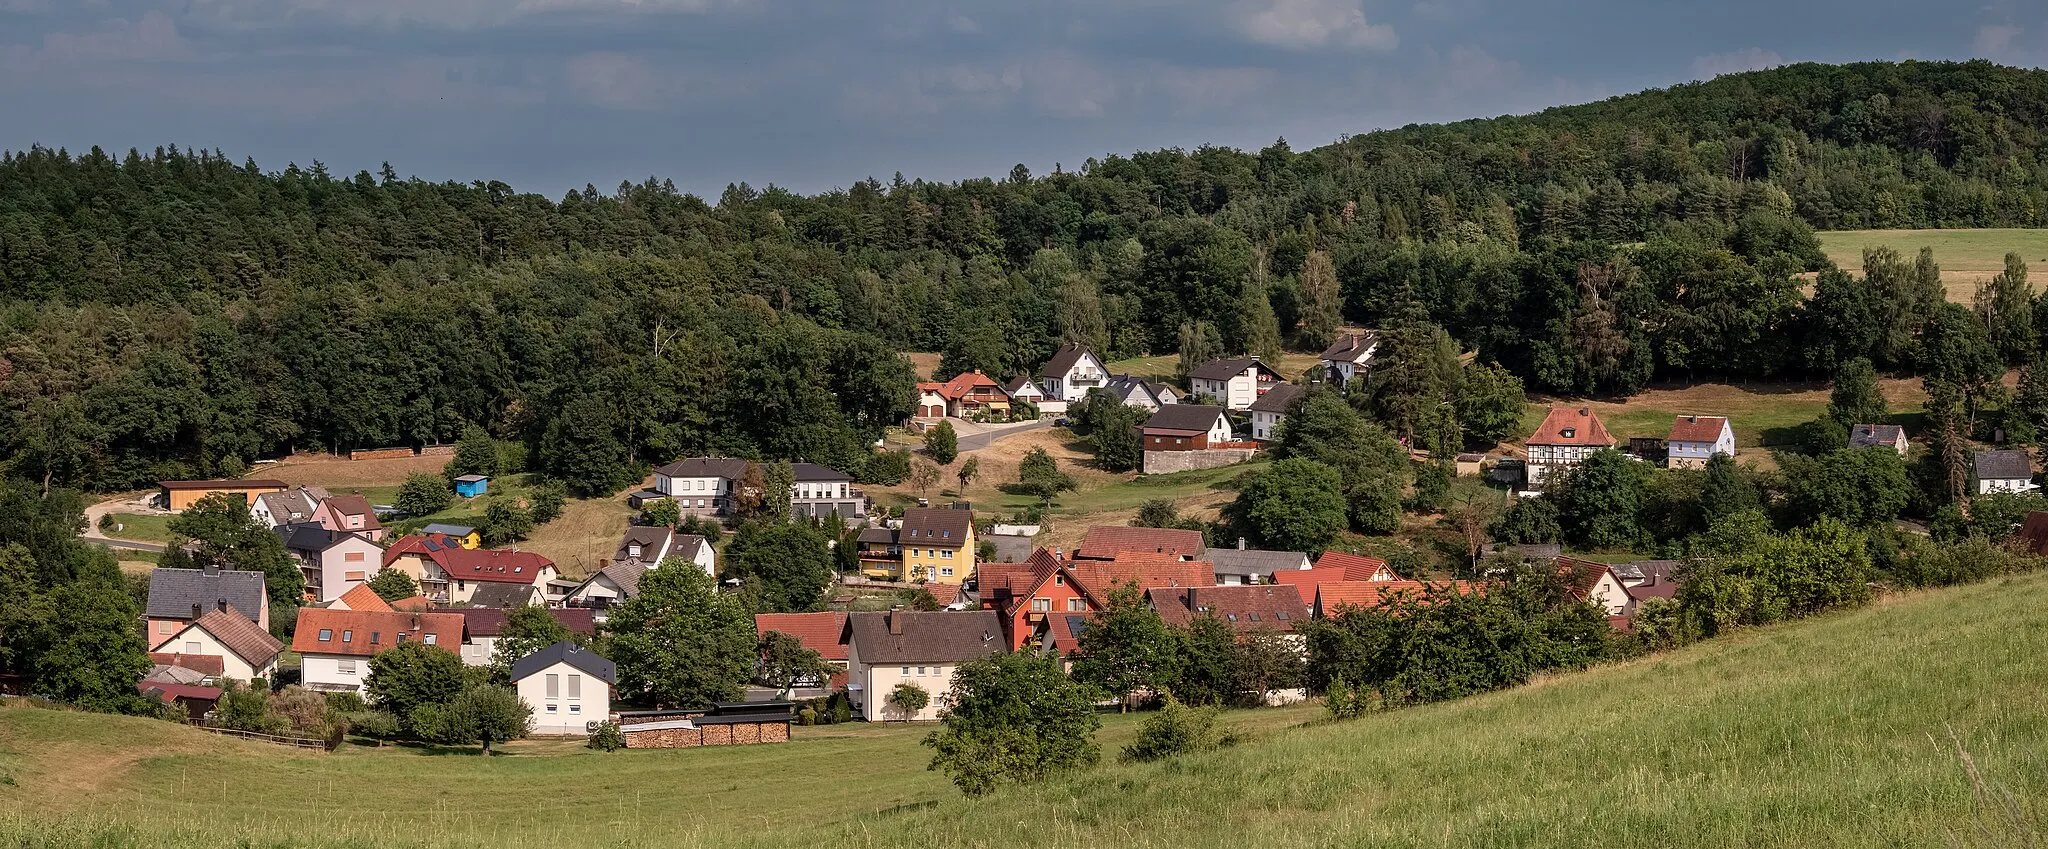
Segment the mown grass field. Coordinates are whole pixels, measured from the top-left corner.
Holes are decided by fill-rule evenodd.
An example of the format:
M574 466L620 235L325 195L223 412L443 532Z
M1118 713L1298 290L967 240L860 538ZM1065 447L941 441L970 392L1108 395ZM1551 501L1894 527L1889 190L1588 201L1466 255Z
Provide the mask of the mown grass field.
M1807 847L2041 845L2048 822L2048 667L2037 660L2048 647L2048 574L1896 598L1865 609L1746 633L1644 660L1549 678L1508 692L1330 725L1310 706L1226 715L1255 736L1241 747L1150 766L1115 766L967 801L924 767L919 727L802 728L791 746L598 754L557 743L517 743L508 757L391 748L313 755L212 737L163 723L20 708L0 709L1 844L13 846L383 846L1136 847L1350 846ZM1108 754L1134 733L1135 717L1110 717L1101 738Z
M1823 250L1842 269L1861 275L1863 249L1890 246L1910 261L1922 247L1931 248L1940 268L1949 301L1970 304L1976 285L2002 272L2006 253L2017 251L2028 264L2037 290L2048 282L2048 242L2048 229L1983 229L1975 230L1876 230L1823 232L1816 234Z
M1534 432L1551 406L1590 406L1613 435L1624 442L1631 437L1668 437L1676 415L1726 416L1735 430L1738 451L1786 444L1793 436L1793 429L1824 414L1831 388L1825 383L1810 384L1762 384L1740 385L1702 384L1679 388L1651 389L1620 402L1592 401L1537 397L1528 403L1516 442ZM1884 379L1879 384L1890 406L1893 420L1911 419L1923 410L1926 396L1918 380Z

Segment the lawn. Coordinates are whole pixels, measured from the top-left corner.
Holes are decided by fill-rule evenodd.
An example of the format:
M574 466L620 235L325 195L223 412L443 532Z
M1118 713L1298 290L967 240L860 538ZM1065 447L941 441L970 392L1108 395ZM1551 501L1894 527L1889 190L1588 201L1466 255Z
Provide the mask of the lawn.
M2047 574L1890 598L1864 609L1742 633L1665 655L1544 679L1510 691L1328 725L1313 706L1225 714L1252 738L1238 747L1155 765L1104 765L1076 775L969 801L925 769L920 727L866 726L802 728L789 746L595 754L564 743L523 743L490 760L464 752L348 748L327 756L210 737L166 723L15 707L0 710L0 845L225 846L246 838L258 845L925 847L1104 846L1187 849L1289 846L1845 847L2042 845L2048 810L2048 713L2039 708L2048 684ZM1108 717L1101 739L1109 755L1133 733L1137 717Z
M2002 272L2007 252L2018 252L2034 271L2037 289L2041 284L2039 275L2048 271L2048 229L1982 229L1978 230L1878 230L1818 232L1821 247L1838 266L1860 276L1864 248L1891 247L1910 261L1922 247L1932 248L1950 301L1969 305L1976 285Z
M169 521L174 517L169 514L138 514L117 512L108 514L121 527L107 532L108 536L119 539L169 544L175 535L169 530Z
M1624 443L1631 437L1667 438L1676 415L1728 416L1735 431L1738 451L1785 444L1792 438L1792 429L1825 413L1830 390L1826 384L1765 384L1743 385L1701 384L1687 387L1652 389L1618 402L1544 398L1533 399L1527 406L1519 433L1524 436L1534 432L1551 406L1591 406L1612 435ZM1927 397L1917 380L1887 379L1880 382L1895 419L1921 411Z

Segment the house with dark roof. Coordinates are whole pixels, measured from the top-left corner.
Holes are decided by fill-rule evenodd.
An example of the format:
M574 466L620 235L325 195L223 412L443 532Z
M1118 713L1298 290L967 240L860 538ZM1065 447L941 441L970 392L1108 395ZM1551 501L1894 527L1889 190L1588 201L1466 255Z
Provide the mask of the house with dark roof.
M1111 375L1102 388L1125 405L1153 412L1166 405L1181 403L1184 399L1181 392L1168 384L1149 381L1129 375Z
M571 641L563 640L511 663L509 677L521 700L533 708L533 734L548 736L581 736L589 734L589 724L608 720L613 689L618 681L615 663Z
M1736 455L1735 437L1729 422L1725 417L1683 415L1675 417L1671 433L1664 443L1667 468L1704 468L1708 460L1716 454Z
M1645 560L1611 565L1611 570L1623 586L1628 598L1626 616L1634 617L1643 602L1655 598L1674 600L1680 585L1675 576L1681 561L1671 560Z
M156 568L151 571L145 611L147 648L157 650L191 623L213 610L230 607L248 618L261 630L269 629L269 601L262 572L230 570L209 566L202 569L178 569Z
M464 615L448 612L364 611L309 607L301 609L295 626L291 648L301 656L302 687L319 692L364 692L371 657L394 646L413 641L456 653L462 645L465 625Z
M863 491L853 485L849 474L815 463L800 462L791 464L795 482L792 487L791 514L798 519L823 519L836 515L842 523L852 524L863 521L867 515L866 497Z
M475 587L466 603L473 608L480 608L506 610L537 605L544 605L547 599L542 589L534 584L506 582L483 582Z
M959 584L974 573L976 549L972 510L947 508L907 508L897 533L898 547L902 552L903 575L906 580Z
M1366 330L1341 333L1319 357L1319 363L1323 368L1326 380L1340 386L1368 372L1370 363L1379 343L1379 336L1376 331Z
M676 533L674 529L666 526L636 526L628 528L617 547L611 562L617 563L634 562L653 569L664 564L689 563L711 575L715 575L715 549L703 536Z
M360 495L333 496L321 502L315 511L312 520L330 531L359 534L372 542L382 541L385 532L367 498Z
M2024 449L2008 449L2004 450L1981 451L1973 453L1970 479L1973 494L1986 495L1997 493L2023 493L2041 488L2034 481L2031 455Z
M1232 410L1246 410L1259 398L1284 381L1282 375L1254 357L1212 361L1196 368L1190 374L1191 397L1198 403L1215 403Z
M146 678L137 682L137 690L145 696L182 711L189 722L197 723L214 710L224 692L218 687L172 682Z
M1049 397L1038 383L1030 375L1020 375L1003 384L1004 391L1014 403L1028 404L1040 408Z
M190 622L162 643L160 647L183 657L219 657L222 668L212 677L248 681L258 678L269 679L275 676L278 659L284 647L282 643L230 605L221 605Z
M277 526L274 531L284 542L286 552L297 561L305 580L307 600L315 603L330 602L371 579L381 569L384 547L357 532L334 531L314 521Z
M1578 464L1596 451L1614 448L1616 440L1589 407L1551 407L1537 430L1526 442L1528 457L1526 466L1527 484L1531 489L1540 489L1550 477Z
M591 609L599 623L608 618L609 609L623 603L638 594L639 582L650 569L635 561L613 562L596 573L589 576L566 594L563 602L567 607Z
M1866 448L1882 446L1893 450L1902 457L1908 453L1909 443L1903 427L1898 425L1856 424L1850 428L1849 448Z
M857 711L869 722L886 719L935 720L945 707L939 697L951 690L954 675L961 664L1005 652L1002 623L994 611L947 611L929 612L898 609L886 612L849 612L843 634L848 647L848 692ZM932 697L924 708L913 714L890 702L890 694L903 682L918 686Z
M1302 387L1284 383L1276 385L1250 405L1252 439L1259 441L1267 441L1273 439L1278 426L1284 419L1289 408L1304 391Z
M1234 432L1225 410L1221 407L1190 404L1174 404L1161 407L1140 426L1143 451L1151 452L1197 451L1234 441Z
M1084 400L1089 390L1103 386L1107 376L1107 368L1086 346L1071 342L1061 346L1040 370L1040 380L1049 401L1076 403Z
M463 617L465 625L460 655L467 666L489 666L494 659L498 640L504 632L513 608L494 608L474 607L447 610ZM572 634L586 638L595 637L597 627L594 611L586 608L546 608L546 613Z
M1274 576L1281 572L1304 571L1311 568L1311 561L1304 552L1246 549L1246 541L1241 537L1236 548L1209 548L1201 556L1212 564L1216 584L1220 586L1261 584L1275 582Z
M321 501L329 497L324 489L302 486L280 492L259 493L250 505L251 516L262 526L269 527L312 521L314 513Z

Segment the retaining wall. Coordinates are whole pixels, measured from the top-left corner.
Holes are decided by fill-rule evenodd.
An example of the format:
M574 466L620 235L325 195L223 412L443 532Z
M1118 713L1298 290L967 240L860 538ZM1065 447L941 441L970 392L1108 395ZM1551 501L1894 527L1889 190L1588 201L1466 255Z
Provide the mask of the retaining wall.
M1229 449L1207 449L1183 451L1146 451L1143 457L1143 471L1147 474L1161 474L1222 467L1246 461L1258 452L1252 449L1233 448Z

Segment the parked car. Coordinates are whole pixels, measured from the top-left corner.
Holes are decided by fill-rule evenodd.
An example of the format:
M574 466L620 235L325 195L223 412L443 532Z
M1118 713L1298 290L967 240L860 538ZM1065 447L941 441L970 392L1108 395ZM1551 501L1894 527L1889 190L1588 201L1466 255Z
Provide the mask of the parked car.
M1066 417L1059 417L1054 420L1053 425L1056 427L1070 427L1070 420Z

